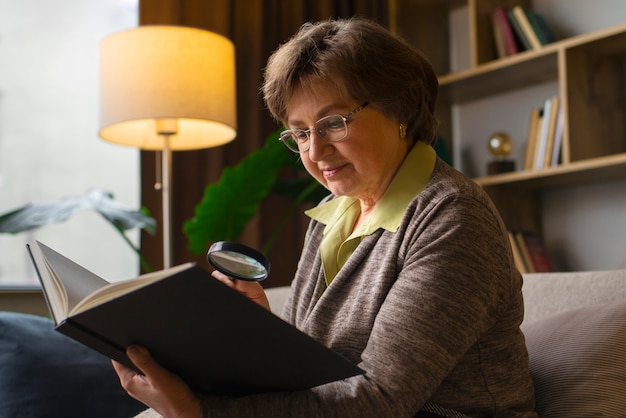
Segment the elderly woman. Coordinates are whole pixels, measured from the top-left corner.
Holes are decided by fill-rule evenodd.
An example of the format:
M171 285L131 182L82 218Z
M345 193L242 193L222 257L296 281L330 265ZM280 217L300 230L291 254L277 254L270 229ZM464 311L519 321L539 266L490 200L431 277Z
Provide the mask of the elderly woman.
M524 339L519 327L523 316L522 279L513 262L506 229L491 201L479 187L438 158L433 149L437 124L434 114L438 85L433 68L422 55L375 23L360 18L303 25L299 32L272 55L266 69L263 93L271 114L288 128L279 139L301 159L307 171L331 192L329 196L307 213L311 220L284 317L289 322L359 366L366 373L298 392L264 394L235 398L206 396L193 393L184 383L154 362L142 347L129 347L128 354L145 376L115 364L124 389L165 417L402 417L471 416L534 417L534 397ZM267 308L267 300L259 284L233 281L216 271L213 275Z

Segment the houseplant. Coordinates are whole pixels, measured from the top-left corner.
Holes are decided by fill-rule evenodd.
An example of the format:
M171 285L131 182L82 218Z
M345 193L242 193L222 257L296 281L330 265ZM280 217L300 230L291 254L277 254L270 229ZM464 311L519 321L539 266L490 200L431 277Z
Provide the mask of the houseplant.
M184 223L183 230L188 240L190 250L196 254L202 254L211 242L224 240L229 241L237 240L247 224L254 216L262 200L274 193L287 198L290 202L288 209L284 212L260 251L267 255L278 233L284 224L294 213L299 206L307 202L317 202L328 192L307 173L296 155L288 151L278 140L280 130L269 135L263 147L254 151L245 157L235 167L226 167L217 182L208 185L205 189L203 197L195 209L195 216ZM280 174L285 169L291 174L287 180L281 178Z
M126 236L125 231L136 228L141 228L154 235L156 228L156 220L149 216L146 209L134 210L114 200L112 193L98 189L90 189L84 195L67 197L54 201L38 203L32 203L0 215L0 233L8 233L15 234L39 228L46 225L65 221L78 211L88 209L95 210L121 235L123 239L139 257L144 271L151 271L150 267L138 248Z

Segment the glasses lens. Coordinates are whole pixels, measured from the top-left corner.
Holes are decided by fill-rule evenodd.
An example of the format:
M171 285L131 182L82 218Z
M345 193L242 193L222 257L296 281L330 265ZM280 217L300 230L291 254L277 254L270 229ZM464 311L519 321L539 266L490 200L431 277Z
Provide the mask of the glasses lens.
M315 129L318 134L322 137L328 141L339 141L347 136L347 125L343 116L339 115L330 115L319 120L315 125Z
M305 147L308 142L308 137L307 133L303 130L290 130L282 132L280 136L280 140L292 151L297 153L301 152L300 150Z

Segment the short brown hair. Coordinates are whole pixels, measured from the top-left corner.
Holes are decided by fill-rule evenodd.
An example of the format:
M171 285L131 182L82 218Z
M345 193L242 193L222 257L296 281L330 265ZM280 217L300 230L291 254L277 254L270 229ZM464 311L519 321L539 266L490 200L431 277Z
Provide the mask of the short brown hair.
M407 125L407 138L432 144L436 141L437 121L434 114L438 88L437 76L430 62L418 51L377 23L363 18L351 18L304 24L292 38L278 48L268 60L262 90L267 107L275 119L285 124L287 119L287 103L298 86L313 87L321 82L333 82L344 96L360 103L367 102L387 115Z

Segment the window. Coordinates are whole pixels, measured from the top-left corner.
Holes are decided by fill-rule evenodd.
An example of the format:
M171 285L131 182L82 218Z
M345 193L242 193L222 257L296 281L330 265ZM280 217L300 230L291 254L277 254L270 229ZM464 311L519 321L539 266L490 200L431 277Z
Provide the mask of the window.
M98 137L99 41L112 33L138 26L138 0L60 0L52 2L36 0L0 0L0 214L29 203L44 202L83 194L91 188L106 190L114 194L116 200L136 209L140 206L139 150L105 142ZM94 211L83 210L64 222L16 235L0 234L0 285L38 285L37 279L25 247L28 240L37 239L66 255L106 279L113 280L135 276L138 272L138 257L106 220ZM136 243L140 234L134 230L129 237Z

